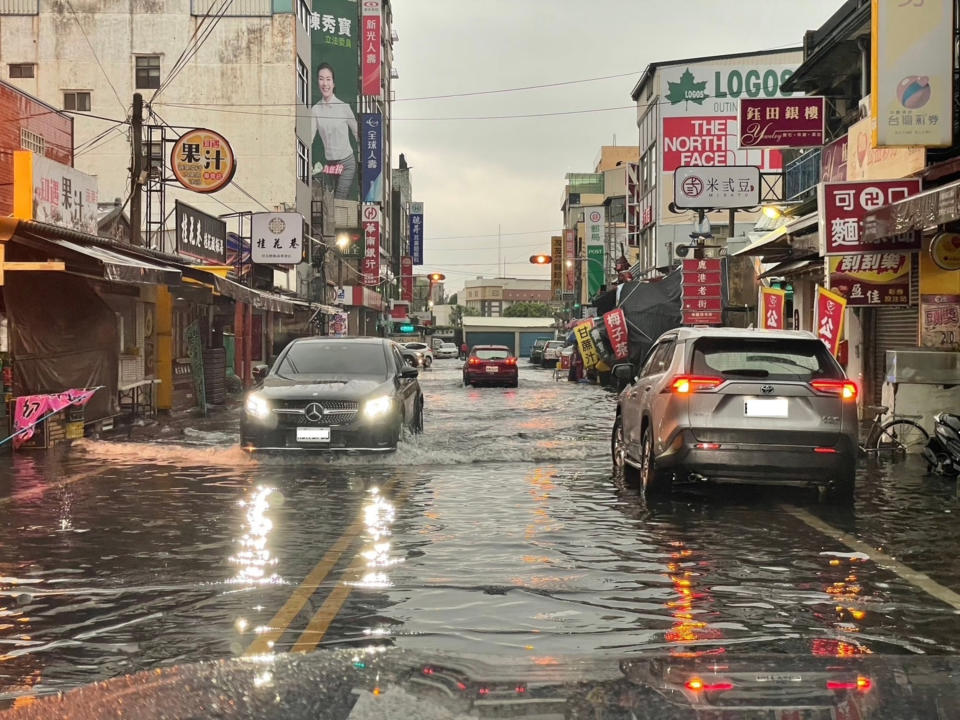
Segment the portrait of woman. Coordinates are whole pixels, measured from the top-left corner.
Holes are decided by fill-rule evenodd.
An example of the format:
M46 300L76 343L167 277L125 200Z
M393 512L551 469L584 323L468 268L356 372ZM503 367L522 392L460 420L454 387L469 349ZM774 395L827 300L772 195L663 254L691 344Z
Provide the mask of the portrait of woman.
M318 101L312 106L313 124L313 138L319 136L323 150L322 158L314 157L314 177L322 180L323 177L336 177L336 182L334 194L335 199L348 199L356 177L357 169L356 155L350 140L350 134L358 142L358 124L353 109L335 95L336 82L334 68L326 62L319 64L317 71L317 79L320 96Z

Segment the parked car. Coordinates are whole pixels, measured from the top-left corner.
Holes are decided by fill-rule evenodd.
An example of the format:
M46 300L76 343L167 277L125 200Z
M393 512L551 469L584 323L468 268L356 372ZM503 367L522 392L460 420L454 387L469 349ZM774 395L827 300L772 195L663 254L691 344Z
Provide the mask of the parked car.
M398 344L397 346L404 360L410 365L417 368L425 368L427 365L427 356L421 351L408 348L403 345Z
M420 342L408 342L403 345L409 349L423 353L425 360L424 367L431 367L434 357L433 351L427 344Z
M463 367L463 382L465 386L472 385L504 385L510 387L518 387L518 372L517 359L506 346L478 345L472 349Z
M551 340L546 343L542 351L542 366L545 368L554 368L560 357L561 352L565 342L558 340Z
M448 343L444 342L439 347L434 350L434 354L437 359L455 359L459 357L460 351L456 344L452 343Z
M534 364L541 364L543 360L543 355L542 357L543 350L547 342L552 339L548 337L542 337L536 339L531 349L530 362Z
M300 450L385 452L396 450L404 426L415 432L422 432L424 399L418 379L418 370L405 362L397 344L387 339L310 337L294 340L285 347L265 376L246 396L240 428L241 447L250 450Z
M619 396L611 443L614 466L627 480L638 482L649 493L668 493L673 483L702 480L763 485L796 485L821 487L833 500L850 501L853 496L858 449L857 386L845 376L844 371L817 336L806 332L694 328L683 328L660 336L634 379L631 365L616 365L614 375L630 382Z

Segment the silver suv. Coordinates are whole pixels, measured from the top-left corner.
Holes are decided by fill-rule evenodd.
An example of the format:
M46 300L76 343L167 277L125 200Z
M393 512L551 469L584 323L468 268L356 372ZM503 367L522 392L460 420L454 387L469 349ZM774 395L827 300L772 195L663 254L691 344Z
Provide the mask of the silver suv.
M640 483L646 493L669 493L673 483L703 480L740 484L817 486L824 489L831 499L845 503L852 500L858 451L857 385L850 381L824 344L810 332L725 329L682 328L666 333L656 341L636 378L630 365L615 366L614 375L630 384L619 395L611 443L614 467L626 480Z

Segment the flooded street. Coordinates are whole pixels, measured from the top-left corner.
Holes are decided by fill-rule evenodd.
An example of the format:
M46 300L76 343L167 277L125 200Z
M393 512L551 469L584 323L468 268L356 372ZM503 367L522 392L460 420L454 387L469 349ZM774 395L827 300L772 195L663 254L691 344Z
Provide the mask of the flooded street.
M482 657L502 656L545 664L560 656L625 657L666 649L835 656L866 654L956 654L960 645L960 562L956 554L958 507L953 483L924 476L920 463L862 467L853 511L819 505L814 494L793 491L713 490L651 504L610 476L609 437L615 398L597 387L555 382L551 373L523 364L517 390L463 388L458 361L442 360L420 377L426 396L425 432L388 457L248 456L237 447L235 421L200 426L168 439L122 443L85 441L63 459L21 453L0 481L0 701L49 693L136 671L202 660L347 647L363 655L390 647Z

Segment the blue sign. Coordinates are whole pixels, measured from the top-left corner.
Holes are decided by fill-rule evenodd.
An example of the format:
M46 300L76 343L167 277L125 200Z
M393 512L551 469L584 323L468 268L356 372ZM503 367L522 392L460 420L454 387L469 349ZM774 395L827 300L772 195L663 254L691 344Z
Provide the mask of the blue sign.
M382 115L378 113L363 113L361 117L361 198L362 202L383 203L383 154Z
M409 210L409 220L410 254L413 265L423 265L423 203L415 202L411 202Z

